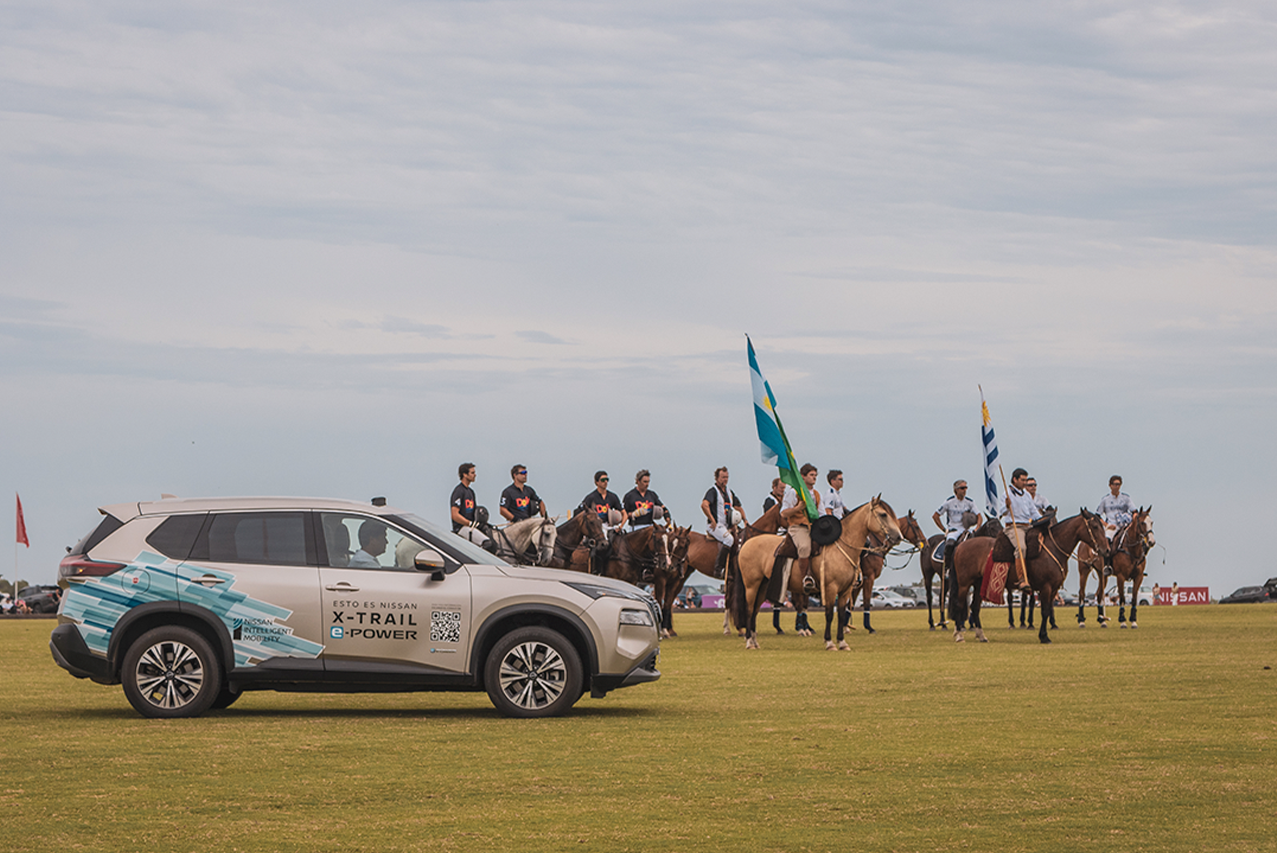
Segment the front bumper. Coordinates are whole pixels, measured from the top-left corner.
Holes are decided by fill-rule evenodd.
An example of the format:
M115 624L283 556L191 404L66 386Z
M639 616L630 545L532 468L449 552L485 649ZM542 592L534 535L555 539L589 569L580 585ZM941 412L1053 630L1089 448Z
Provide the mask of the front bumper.
M656 668L658 652L653 652L648 658L624 675L595 675L591 680L591 698L603 698L609 691L638 684L653 682L660 678L661 674Z
M87 678L99 684L118 684L118 679L114 678L109 662L104 658L92 654L75 624L66 623L58 626L51 634L50 649L56 663L76 678Z

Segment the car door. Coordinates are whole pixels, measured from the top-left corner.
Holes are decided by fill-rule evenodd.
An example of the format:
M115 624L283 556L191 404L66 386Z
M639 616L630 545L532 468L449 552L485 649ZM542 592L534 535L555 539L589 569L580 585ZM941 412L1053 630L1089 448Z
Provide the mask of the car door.
M350 676L459 674L467 672L471 622L470 577L464 566L449 562L446 572L421 571L414 567L414 556L429 545L385 519L356 513L322 512L316 527L321 543L320 591L322 598L327 651L325 658L326 672L336 677Z
M236 667L254 667L271 660L273 666L322 673L321 655L324 649L320 615L319 572L313 546L310 513L301 511L212 512L205 523L187 560L178 566L178 596L181 604L207 608L223 620L231 634Z

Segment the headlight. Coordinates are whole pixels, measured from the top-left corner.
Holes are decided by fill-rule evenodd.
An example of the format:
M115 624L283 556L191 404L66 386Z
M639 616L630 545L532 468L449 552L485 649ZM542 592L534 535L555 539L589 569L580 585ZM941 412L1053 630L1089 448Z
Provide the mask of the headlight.
M630 609L624 609L620 611L619 622L620 625L636 625L640 626L653 627L654 625L650 612Z

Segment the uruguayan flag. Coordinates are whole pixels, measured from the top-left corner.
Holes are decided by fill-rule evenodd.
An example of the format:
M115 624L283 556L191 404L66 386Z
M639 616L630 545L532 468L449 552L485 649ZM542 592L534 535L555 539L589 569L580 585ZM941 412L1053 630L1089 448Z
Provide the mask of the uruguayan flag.
M998 451L994 431L991 425L991 417L981 389L982 418L982 438L985 461L984 472L986 499L986 511L988 515L995 518L999 516L1001 508L996 477L999 472Z
M802 498L809 517L814 520L817 516L814 499L811 495L804 480L799 474L797 465L775 409L776 401L770 387L761 374L751 342L747 337L747 346L756 422L761 448L762 462L777 465L780 480L794 489Z

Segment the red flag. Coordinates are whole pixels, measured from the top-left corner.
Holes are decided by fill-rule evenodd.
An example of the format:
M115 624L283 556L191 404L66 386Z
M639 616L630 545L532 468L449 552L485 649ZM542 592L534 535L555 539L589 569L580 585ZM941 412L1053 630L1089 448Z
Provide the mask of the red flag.
M15 492L16 504L16 542L24 545L29 548L29 541L26 529L20 497Z

